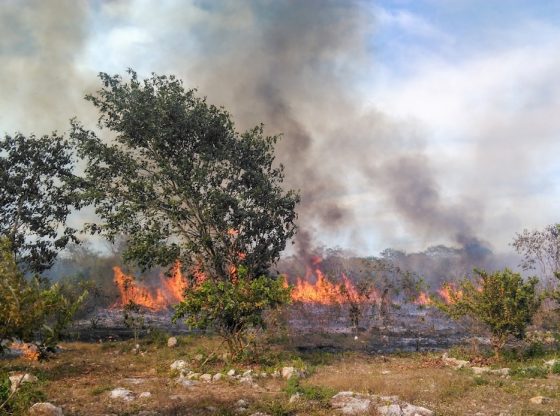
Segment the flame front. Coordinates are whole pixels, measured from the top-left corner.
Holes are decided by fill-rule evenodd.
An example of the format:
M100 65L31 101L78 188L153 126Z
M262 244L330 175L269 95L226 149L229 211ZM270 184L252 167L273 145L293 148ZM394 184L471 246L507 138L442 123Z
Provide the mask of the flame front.
M177 261L171 269L171 277L160 276L160 287L154 290L138 285L133 276L125 274L119 266L113 267L114 275L114 281L119 291L119 299L115 305L117 307L126 305L131 302L148 309L156 311L165 309L170 306L179 302L184 298L183 294L188 285L187 281L183 276L181 270L181 264Z

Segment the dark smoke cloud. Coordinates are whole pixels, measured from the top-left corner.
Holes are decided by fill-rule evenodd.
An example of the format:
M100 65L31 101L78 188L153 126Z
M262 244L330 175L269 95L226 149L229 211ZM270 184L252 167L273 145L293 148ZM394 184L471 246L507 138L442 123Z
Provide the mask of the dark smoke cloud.
M229 108L242 129L264 121L268 134L283 133L283 138L277 148L278 160L286 166L288 186L301 190L299 250L306 255L312 252L325 232L350 231L355 249L375 231L392 238L392 229L370 229L375 219L364 221L360 218L366 211L359 201L348 196L373 194L383 196L388 211L392 211L426 242L443 240L457 244L477 257L486 253L485 244L477 239L474 230L484 211L482 205L463 200L449 202L438 188L438 177L426 152L421 128L413 123L394 120L363 101L359 80L368 79L375 67L371 51L371 40L375 33L375 20L367 1L303 1L191 2L164 2L156 9L154 4L134 0L98 3L113 25L137 25L150 32L148 43L122 54L120 72L136 63L125 61L145 50L141 63L150 62L149 71L173 73L185 79L186 86L196 86L211 102ZM26 110L0 112L0 123L16 120L21 129L65 129L70 116L89 117L89 106L81 100L86 90L96 83L93 74L80 69L80 60L93 36L88 31L93 7L90 3L69 0L31 3L8 2L0 15L0 40L3 54L9 54L11 59L0 67L0 87L3 97L15 98ZM2 110L9 108L8 98L0 98ZM95 70L113 72L113 68L102 67Z

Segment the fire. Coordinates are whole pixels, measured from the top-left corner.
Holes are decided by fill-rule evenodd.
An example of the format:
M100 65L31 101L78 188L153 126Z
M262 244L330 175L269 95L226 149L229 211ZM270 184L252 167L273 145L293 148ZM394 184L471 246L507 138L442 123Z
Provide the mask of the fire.
M180 262L176 262L172 268L170 277L160 276L160 287L154 290L151 290L138 284L133 276L125 274L119 266L113 267L114 275L114 281L119 291L119 299L115 306L123 306L131 302L141 306L155 311L164 309L184 299L183 293L189 284L182 274Z
M433 302L432 301L428 294L425 292L421 292L418 297L414 302L415 304L423 306L427 306L432 305Z
M325 305L329 305L342 304L350 302L361 303L374 302L378 302L380 298L376 291L372 290L368 293L360 293L344 273L342 275L342 283L338 284L329 281L320 269L316 268L315 270L308 269L305 278L297 278L296 283L292 291L291 297L294 302L311 303ZM315 283L310 282L315 279ZM287 280L284 284L287 285Z
M461 299L463 294L461 290L454 289L452 285L448 283L446 283L440 288L436 290L441 299L448 305L454 304L457 299ZM434 302L426 292L421 292L417 298L414 303L418 305L427 306L433 305Z

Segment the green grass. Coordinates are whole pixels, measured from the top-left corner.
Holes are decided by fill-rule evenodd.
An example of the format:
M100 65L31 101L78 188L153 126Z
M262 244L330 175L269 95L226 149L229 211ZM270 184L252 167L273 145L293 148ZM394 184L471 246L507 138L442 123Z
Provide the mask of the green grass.
M510 375L515 378L519 379L524 378L546 378L548 374L548 369L544 367L540 366L532 366L528 367L521 367L510 370Z
M290 396L298 393L302 395L305 399L309 400L313 400L321 402L326 402L336 394L336 390L326 387L310 385L302 385L299 379L295 377L293 377L288 380L284 391Z

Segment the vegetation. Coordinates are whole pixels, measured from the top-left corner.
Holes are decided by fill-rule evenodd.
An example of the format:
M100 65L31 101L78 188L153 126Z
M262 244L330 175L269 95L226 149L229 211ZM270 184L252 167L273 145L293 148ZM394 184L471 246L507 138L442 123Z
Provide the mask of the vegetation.
M38 341L41 347L48 348L54 347L59 340L61 335L72 319L78 308L87 296L87 291L74 296L64 291L62 286L57 284L49 285L47 281L37 276L29 280L25 278L22 272L18 269L9 240L5 237L0 239L0 340L16 338L28 342Z
M223 337L231 353L235 356L239 356L248 346L246 333L249 328L259 329L264 327L263 311L273 309L290 301L290 291L281 279L272 279L266 276L251 279L247 278L247 269L241 265L237 272L235 281L207 279L199 284L187 288L185 300L178 305L176 309L175 319L186 318L186 323L195 328L205 328L212 327Z
M455 319L468 316L484 324L490 330L493 349L497 359L509 336L514 336L520 339L524 337L526 328L531 322L540 304L540 299L537 295L536 290L538 279L534 277L524 281L520 274L514 273L507 268L502 271L498 271L490 274L484 271L474 270L477 276L474 281L469 279L463 280L457 290L449 290L451 303L437 303L439 308Z
M82 202L79 190L82 184L73 172L74 162L70 142L55 133L49 136L36 137L32 135L28 137L18 133L14 136L6 136L0 140L0 213L0 236L4 236L9 240L11 249L17 264L23 270L38 273L50 268L59 251L71 241L76 241L76 230L66 225L66 220L72 209L79 208Z

